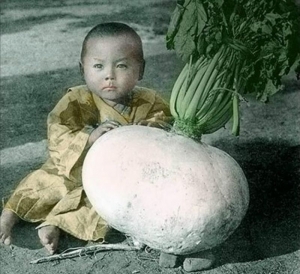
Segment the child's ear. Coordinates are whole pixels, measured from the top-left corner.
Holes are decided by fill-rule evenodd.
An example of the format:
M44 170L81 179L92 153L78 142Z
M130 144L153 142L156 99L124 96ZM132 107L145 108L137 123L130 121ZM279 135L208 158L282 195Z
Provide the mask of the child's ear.
M143 60L140 66L139 77L139 79L137 80L142 80L143 78L145 66L145 60Z
M79 64L80 72L83 77L84 74L84 70L82 62L80 60Z

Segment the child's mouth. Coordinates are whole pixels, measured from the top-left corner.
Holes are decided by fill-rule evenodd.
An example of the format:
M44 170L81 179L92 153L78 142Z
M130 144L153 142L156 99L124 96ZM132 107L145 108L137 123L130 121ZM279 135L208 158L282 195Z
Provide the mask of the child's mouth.
M114 91L118 88L115 86L106 86L108 87L104 87L103 90L108 91Z

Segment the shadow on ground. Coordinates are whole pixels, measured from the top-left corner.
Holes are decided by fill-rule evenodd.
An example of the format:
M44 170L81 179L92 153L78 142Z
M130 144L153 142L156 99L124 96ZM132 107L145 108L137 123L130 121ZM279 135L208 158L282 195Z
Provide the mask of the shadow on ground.
M300 181L300 146L295 146L291 147L287 144L282 142L271 142L267 140L262 139L258 140L254 140L248 143L228 144L228 140L223 142L218 142L217 146L232 155L239 163L244 171L249 183L250 195L250 204L248 212L241 225L231 237L221 245L214 250L219 265L230 263L254 261L290 253L300 249Z

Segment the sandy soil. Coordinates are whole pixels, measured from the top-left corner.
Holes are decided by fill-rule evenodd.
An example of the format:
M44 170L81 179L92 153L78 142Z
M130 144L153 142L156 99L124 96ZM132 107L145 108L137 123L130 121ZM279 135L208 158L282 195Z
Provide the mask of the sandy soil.
M174 54L165 50L164 37L170 14L174 7L174 0L155 1L123 0L121 5L116 1L61 1L30 1L12 0L1 2L1 138L0 142L1 178L0 196L5 198L9 195L20 179L30 171L40 166L46 156L45 142L46 134L45 122L48 111L53 107L65 88L82 82L77 67L80 45L85 34L92 26L101 21L117 20L129 23L138 30L144 40L147 66L146 75L141 84L161 91L164 97L168 98L172 85L182 66ZM250 99L248 104L242 105L242 123L241 136L237 138L230 135L230 130L225 129L208 136L204 136L203 140L220 148L232 155L240 164L248 178L251 198L249 211L242 224L228 240L213 250L217 260L216 264L212 269L201 272L210 274L221 273L300 273L300 188L300 133L299 84L292 73L285 79L285 89L271 99L269 104L265 105ZM29 264L32 260L47 255L38 240L35 225L21 222L14 231L14 244L10 247L0 246L0 264L1 274L22 273L97 273L107 274L120 273L163 274L184 273L180 265L174 269L163 269L158 266L159 251L107 251L87 256L40 264ZM60 251L73 247L85 247L88 243L63 235L61 241ZM39 107L39 100L43 100L43 95L35 96L38 89L54 95ZM112 243L124 240L123 236L117 233L111 236Z

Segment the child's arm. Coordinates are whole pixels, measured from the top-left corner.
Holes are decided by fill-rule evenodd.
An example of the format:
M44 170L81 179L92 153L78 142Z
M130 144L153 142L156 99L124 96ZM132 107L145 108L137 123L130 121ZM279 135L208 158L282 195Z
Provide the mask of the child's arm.
M84 103L89 100L84 98L85 93L80 94L70 91L62 98L60 100L51 112L49 113L47 122L48 124L48 144L49 154L60 175L70 178L70 172L79 159L86 153L86 148L90 135L94 129L93 125L97 120L97 116L93 117L93 111L89 109L89 105ZM91 113L89 117L83 117L83 113Z

